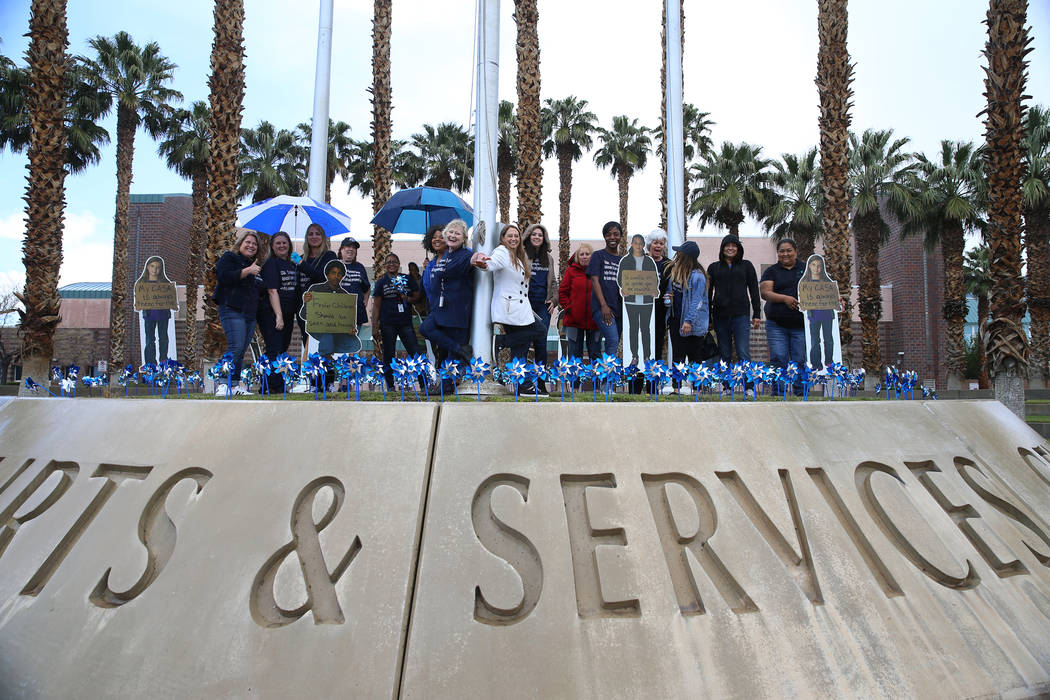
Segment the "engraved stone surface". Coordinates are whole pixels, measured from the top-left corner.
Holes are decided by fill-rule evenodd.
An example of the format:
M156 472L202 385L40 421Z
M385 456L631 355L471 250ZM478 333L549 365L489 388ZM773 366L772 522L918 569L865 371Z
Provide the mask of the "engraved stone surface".
M437 406L294 402L55 400L19 399L0 406L0 697L396 697Z
M408 698L513 697L927 697L1022 696L1050 692L1050 445L995 401L771 404L547 405L444 405L438 430L401 691Z

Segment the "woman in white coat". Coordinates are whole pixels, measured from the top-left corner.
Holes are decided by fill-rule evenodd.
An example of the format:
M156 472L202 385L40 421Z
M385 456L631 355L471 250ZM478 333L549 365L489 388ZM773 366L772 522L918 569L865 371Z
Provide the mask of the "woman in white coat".
M476 252L471 262L476 267L493 273L493 293L491 303L492 322L503 324L505 341L513 357L525 361L530 343L538 338L545 338L546 332L541 320L536 317L528 297L530 273L528 256L525 250L520 232L516 225L511 224L504 228L500 236L500 245L495 248L490 257Z

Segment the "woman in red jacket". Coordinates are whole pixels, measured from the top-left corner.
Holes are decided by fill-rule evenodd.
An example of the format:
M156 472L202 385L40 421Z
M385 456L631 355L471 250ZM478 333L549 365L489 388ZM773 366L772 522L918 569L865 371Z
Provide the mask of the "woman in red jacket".
M559 288L559 305L563 308L562 322L568 341L568 352L571 357L583 358L583 348L586 341L588 356L592 361L599 356L599 337L597 327L592 317L590 305L591 299L591 284L586 272L593 250L589 244L583 242L570 259Z

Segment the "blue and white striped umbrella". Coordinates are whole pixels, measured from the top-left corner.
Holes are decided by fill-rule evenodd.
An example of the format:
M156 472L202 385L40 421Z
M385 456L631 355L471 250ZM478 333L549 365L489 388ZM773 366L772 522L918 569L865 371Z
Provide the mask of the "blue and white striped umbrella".
M284 231L294 238L300 239L304 237L306 229L311 223L317 223L323 228L327 237L348 233L350 229L350 217L326 203L304 196L279 195L241 208L237 213L237 226L272 235L279 231Z

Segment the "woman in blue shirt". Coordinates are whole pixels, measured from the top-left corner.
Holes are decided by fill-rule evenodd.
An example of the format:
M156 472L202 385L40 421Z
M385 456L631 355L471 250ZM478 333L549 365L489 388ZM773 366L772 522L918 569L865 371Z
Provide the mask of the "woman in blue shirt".
M389 253L384 262L385 274L376 281L372 294L373 302L373 328L378 327L382 341L382 358L384 366L384 376L388 390L394 390L393 374L390 362L395 358L397 341L400 339L408 355L413 356L419 353L412 321L412 306L421 296L418 284L411 276L400 274L400 259L395 253ZM404 290L399 290L398 278L403 278Z
M430 304L430 312L420 328L422 335L432 342L436 354L439 349L467 363L473 356L473 350L468 343L473 299L473 269L471 265L472 250L465 246L467 226L463 219L455 219L446 225L442 235L448 248L445 253L433 263L430 286L427 291Z

